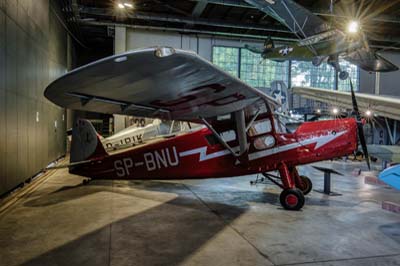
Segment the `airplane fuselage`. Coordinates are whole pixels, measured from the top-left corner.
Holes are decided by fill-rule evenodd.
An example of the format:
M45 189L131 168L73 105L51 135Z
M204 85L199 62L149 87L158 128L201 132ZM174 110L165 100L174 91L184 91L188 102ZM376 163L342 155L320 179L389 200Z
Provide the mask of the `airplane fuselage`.
M155 143L109 155L90 164L75 166L70 168L71 173L97 179L181 179L237 176L276 170L282 162L289 166L295 166L338 157L352 153L356 147L356 124L354 119L343 119L341 120L325 121L305 123L299 127L295 133L276 133L264 134L263 139L269 138L274 142L270 147L263 149L256 149L256 143L260 138L248 137L249 151L246 158L237 158L221 145L212 141L212 132L206 128ZM236 150L238 143L234 140L227 143Z
M338 35L325 40L322 40L316 43L312 44L303 43L299 42L294 44L274 48L269 51L262 54L262 58L277 61L291 60L306 61L312 61L316 57L336 57L346 53L352 52L362 47L362 42L359 40L349 39L342 35Z

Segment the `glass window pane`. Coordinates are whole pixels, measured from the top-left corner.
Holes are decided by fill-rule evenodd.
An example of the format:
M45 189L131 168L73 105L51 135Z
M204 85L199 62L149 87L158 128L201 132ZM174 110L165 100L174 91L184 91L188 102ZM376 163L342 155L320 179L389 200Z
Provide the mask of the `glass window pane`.
M239 71L239 48L228 47L214 46L213 48L212 59L212 63L218 66L225 71L233 75L234 76L238 77Z
M326 63L322 63L319 67L314 66L311 62L299 61L292 61L292 79L291 81L293 86L308 86L320 88L333 89L335 88L335 71L333 67Z
M241 49L241 57L240 78L246 83L256 88L270 88L271 81L278 80L283 80L287 85L288 77L288 62L276 62L269 60L262 60L261 56L246 49Z
M264 120L255 121L248 131L248 134L250 137L259 135L263 134L268 133L272 130L271 121L268 119L262 119Z
M258 150L261 150L273 147L275 144L275 140L273 136L269 135L265 136L264 136L256 138L253 142L254 147Z

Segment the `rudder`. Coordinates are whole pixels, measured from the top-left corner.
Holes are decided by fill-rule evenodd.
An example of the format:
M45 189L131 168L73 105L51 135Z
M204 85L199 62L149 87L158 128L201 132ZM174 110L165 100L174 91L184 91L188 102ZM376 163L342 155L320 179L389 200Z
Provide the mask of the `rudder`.
M71 163L83 161L108 155L104 148L98 135L95 129L92 124L88 120L82 119L78 119L75 123L72 132L72 137L70 157L70 161Z

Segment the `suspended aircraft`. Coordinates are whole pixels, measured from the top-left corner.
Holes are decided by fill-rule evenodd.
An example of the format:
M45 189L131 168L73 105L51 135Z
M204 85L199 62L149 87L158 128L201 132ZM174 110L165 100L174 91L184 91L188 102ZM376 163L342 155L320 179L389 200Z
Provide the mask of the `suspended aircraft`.
M280 203L287 210L300 210L305 202L305 195L311 191L312 185L310 178L300 175L297 170L297 166L351 154L357 148L357 128L362 125L355 118L304 123L293 133L286 131L274 114L279 105L274 99L225 72L193 52L166 47L153 47L136 50L106 58L76 69L57 79L45 89L45 97L56 104L66 108L113 114L131 115L162 119L185 121L203 124L205 127L192 132L179 134L171 138L158 140L113 153L106 152L92 125L86 120L77 120L73 129L70 160L70 164L66 165L71 173L95 179L180 179L229 177L260 173L281 187ZM280 176L268 173L277 170ZM359 133L360 139L365 137Z
M245 47L252 52L261 54L261 58L277 61L293 60L304 61L311 61L314 66L318 66L325 62L331 65L339 74L339 79L346 80L349 76L348 72L342 70L339 63L339 59L343 59L369 72L386 72L397 71L399 68L377 53L377 51L371 48L364 33L360 31L358 21L349 21L347 32L334 27L329 23L295 2L291 0L245 0L245 2L254 6L280 22L288 28L300 40L296 43L276 48L272 39L268 38L264 44L263 48L254 47L246 45Z

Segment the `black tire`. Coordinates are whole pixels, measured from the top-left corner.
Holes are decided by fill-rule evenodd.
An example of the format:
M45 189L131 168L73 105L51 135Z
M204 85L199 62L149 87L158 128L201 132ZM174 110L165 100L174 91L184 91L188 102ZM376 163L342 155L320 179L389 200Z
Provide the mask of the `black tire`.
M281 192L280 197L280 202L283 207L287 210L299 210L304 206L305 200L304 196L301 190L296 188L292 189L286 189Z
M301 179L303 183L304 187L304 188L301 189L303 193L303 195L306 195L310 193L313 187L312 182L307 176L301 175L303 176L300 176Z
M339 77L341 80L345 80L349 77L349 73L346 71L340 71L339 73Z

